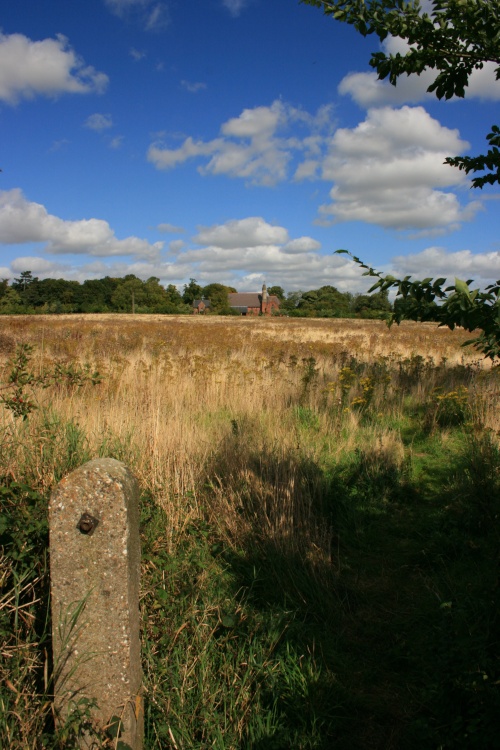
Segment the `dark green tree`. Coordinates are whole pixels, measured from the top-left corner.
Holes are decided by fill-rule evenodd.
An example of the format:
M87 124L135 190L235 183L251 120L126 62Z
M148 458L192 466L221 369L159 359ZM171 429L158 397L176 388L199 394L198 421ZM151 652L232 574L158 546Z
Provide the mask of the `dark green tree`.
M189 284L185 284L182 297L185 303L191 305L196 299L200 299L203 295L203 288L199 285L195 279L191 278Z
M38 286L39 282L38 277L34 277L31 271L22 271L18 279L16 277L12 283L12 287L18 294L25 312L29 312L40 305L39 290Z
M80 282L62 279L52 279L49 278L38 281L29 287L28 293L36 290L36 300L32 298L34 307L41 308L44 312L65 313L69 313L78 311L80 286Z
M129 313L138 311L138 308L143 308L147 306L147 292L144 282L133 274L127 274L120 282L113 293L112 300L113 309L119 312L125 312Z
M352 304L353 311L361 318L385 318L392 310L392 306L388 298L388 291L371 293L367 295L359 294L354 297Z
M0 314L15 314L22 313L23 309L20 294L12 286L8 286L2 296L0 296Z
M19 278L15 278L12 284L12 286L16 291L20 292L24 292L28 286L34 282L38 281L38 278L33 276L32 272L30 270L21 272Z
M213 283L204 287L202 291L202 297L210 300L211 306L210 311L217 314L229 314L230 310L228 297L229 289L233 289L219 283Z
M348 317L351 313L351 307L352 295L349 293L342 293L332 285L326 285L314 290L309 290L305 292L295 292L289 293L286 300L282 303L281 310L293 316L314 317Z
M78 293L78 310L85 313L96 312L109 312L113 310L112 298L115 291L121 280L107 276L102 279L90 279L83 282Z
M285 292L283 288L280 286L276 285L268 288L268 294L271 296L276 296L282 302L285 298Z
M172 305L179 306L183 304L183 300L182 296L175 285L169 284L165 290L166 296L168 303Z

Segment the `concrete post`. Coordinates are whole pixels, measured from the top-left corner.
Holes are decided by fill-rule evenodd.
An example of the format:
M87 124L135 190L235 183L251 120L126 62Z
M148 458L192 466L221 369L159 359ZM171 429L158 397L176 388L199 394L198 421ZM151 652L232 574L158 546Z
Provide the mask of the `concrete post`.
M140 548L139 525L139 490L137 482L124 464L113 459L99 459L91 461L65 477L53 491L49 507L51 587L56 710L61 723L82 697L94 700L98 706L91 716L101 728L106 727L113 716L121 719L120 740L134 750L143 750L143 708L142 704L139 623ZM89 738L82 737L80 747L85 748L92 746Z

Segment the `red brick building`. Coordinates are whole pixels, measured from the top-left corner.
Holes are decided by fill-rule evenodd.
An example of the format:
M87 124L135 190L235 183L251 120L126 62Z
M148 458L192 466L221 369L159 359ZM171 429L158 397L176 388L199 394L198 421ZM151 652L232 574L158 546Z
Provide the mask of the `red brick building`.
M204 298L198 299L193 301L193 314L202 314L209 310L210 310L211 304L209 300Z
M280 301L278 297L268 294L266 285L263 283L262 293L229 293L228 298L229 306L242 315L264 315L269 316L275 311L279 311ZM211 305L209 299L199 299L193 301L193 314L202 314L210 310Z
M261 293L228 293L229 306L242 315L271 315L273 311L279 311L280 301L275 295L268 295L266 284L263 284Z

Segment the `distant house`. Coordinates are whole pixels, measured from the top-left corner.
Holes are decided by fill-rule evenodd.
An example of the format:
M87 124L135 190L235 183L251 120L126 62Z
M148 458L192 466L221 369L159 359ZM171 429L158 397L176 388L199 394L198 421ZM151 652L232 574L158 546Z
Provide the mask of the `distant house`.
M209 310L211 306L210 300L202 298L203 299L193 300L193 314L202 314Z
M228 293L229 306L242 315L271 315L273 311L279 311L280 302L279 298L273 295L268 295L266 284L263 284L262 293Z
M230 308L242 315L270 315L275 311L279 311L280 301L278 297L273 295L268 294L266 285L264 283L260 294L251 292L245 293L228 293L228 300ZM204 298L193 301L193 314L202 314L209 311L211 307L210 300Z

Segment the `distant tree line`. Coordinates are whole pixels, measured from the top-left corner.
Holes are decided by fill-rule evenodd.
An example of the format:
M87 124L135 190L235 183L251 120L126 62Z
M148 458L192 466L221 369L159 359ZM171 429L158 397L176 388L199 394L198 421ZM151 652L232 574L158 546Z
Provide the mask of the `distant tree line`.
M10 283L8 279L0 280L0 314L123 313L190 314L194 300L205 299L210 301L210 314L226 315L237 314L229 305L228 294L238 290L216 282L202 287L194 278L184 285L182 294L173 283L163 287L158 277L151 277L145 281L132 274L117 278L107 276L101 279L86 280L82 283L63 279L40 279L28 271L24 271ZM393 310L386 291L368 295L341 292L334 287L328 285L315 290L286 292L281 286L270 286L267 292L280 298L280 314L293 317L346 317L379 318L386 316Z

